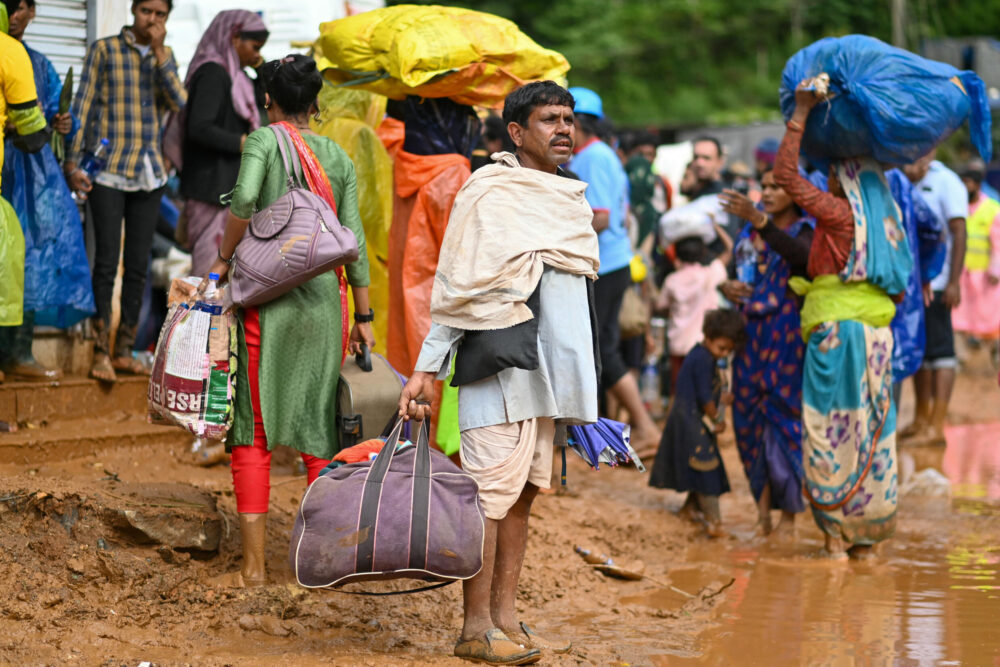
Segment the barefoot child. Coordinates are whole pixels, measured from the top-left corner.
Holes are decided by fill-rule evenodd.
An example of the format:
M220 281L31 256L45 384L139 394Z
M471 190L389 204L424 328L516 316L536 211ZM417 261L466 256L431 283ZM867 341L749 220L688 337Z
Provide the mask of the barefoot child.
M722 380L717 365L718 360L727 356L742 343L745 335L742 317L738 312L726 310L712 310L705 314L703 329L704 339L689 352L679 371L674 399L651 474L650 486L690 492L681 513L690 517L700 508L708 525L707 532L712 537L723 536L718 496L730 490L725 469L717 447L716 436L724 430L725 424L719 401L722 387Z

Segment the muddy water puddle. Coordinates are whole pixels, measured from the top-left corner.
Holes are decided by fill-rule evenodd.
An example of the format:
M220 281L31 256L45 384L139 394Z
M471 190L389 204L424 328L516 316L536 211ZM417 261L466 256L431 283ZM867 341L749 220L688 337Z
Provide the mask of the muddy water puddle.
M932 467L947 474L951 497L928 492L903 497L896 538L885 544L880 558L871 562L828 563L811 557L821 547L821 536L808 515L801 515L794 539L768 539L752 536L745 525L732 525L733 539L719 542L700 541L689 548L683 567L668 572L669 586L620 598L621 605L663 610L665 636L685 620L685 596L673 589L694 593L732 577L735 581L722 602L710 611L712 620L692 643L635 657L632 663L671 667L695 665L788 666L966 665L1000 667L1000 633L996 630L1000 609L1000 424L960 426L949 430L947 448L901 449L915 461L914 471Z

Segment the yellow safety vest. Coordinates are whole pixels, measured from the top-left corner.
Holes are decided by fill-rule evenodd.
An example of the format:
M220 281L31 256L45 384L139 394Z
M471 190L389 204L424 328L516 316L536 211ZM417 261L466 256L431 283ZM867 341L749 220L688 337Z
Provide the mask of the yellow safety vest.
M967 231L967 241L964 267L968 270L980 272L988 269L990 262L991 251L990 232L994 221L1000 212L1000 203L995 200L981 194L981 202L975 210L966 219Z

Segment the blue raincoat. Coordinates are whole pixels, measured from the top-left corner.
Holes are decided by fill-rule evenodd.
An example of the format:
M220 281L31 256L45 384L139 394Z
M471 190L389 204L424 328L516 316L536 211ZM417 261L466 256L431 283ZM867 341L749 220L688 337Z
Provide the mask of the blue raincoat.
M34 154L24 154L7 139L2 177L2 195L13 205L21 224L25 239L25 278L24 311L36 311L35 324L65 328L95 312L90 272L83 239L83 228L78 209L64 178L62 170L49 146ZM62 86L58 74L48 59L38 51L25 47L32 63L38 96L46 119L51 123L57 113ZM74 118L73 133L78 129L78 122Z

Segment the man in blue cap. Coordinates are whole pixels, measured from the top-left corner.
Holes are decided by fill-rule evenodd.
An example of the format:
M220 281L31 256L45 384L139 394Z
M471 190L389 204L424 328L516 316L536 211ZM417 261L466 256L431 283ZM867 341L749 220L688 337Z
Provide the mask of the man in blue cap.
M598 233L600 266L594 292L602 370L601 381L603 390L609 392L628 410L634 429L632 442L640 456L650 452L658 445L659 434L641 399L636 379L629 372L620 350L619 312L626 289L632 284L629 266L632 256L632 250L625 224L629 195L628 178L619 158L613 149L599 139L600 122L604 118L602 101L598 94L586 88L576 87L569 89L575 100L576 145L569 168L587 183L586 198L594 212L593 226Z

